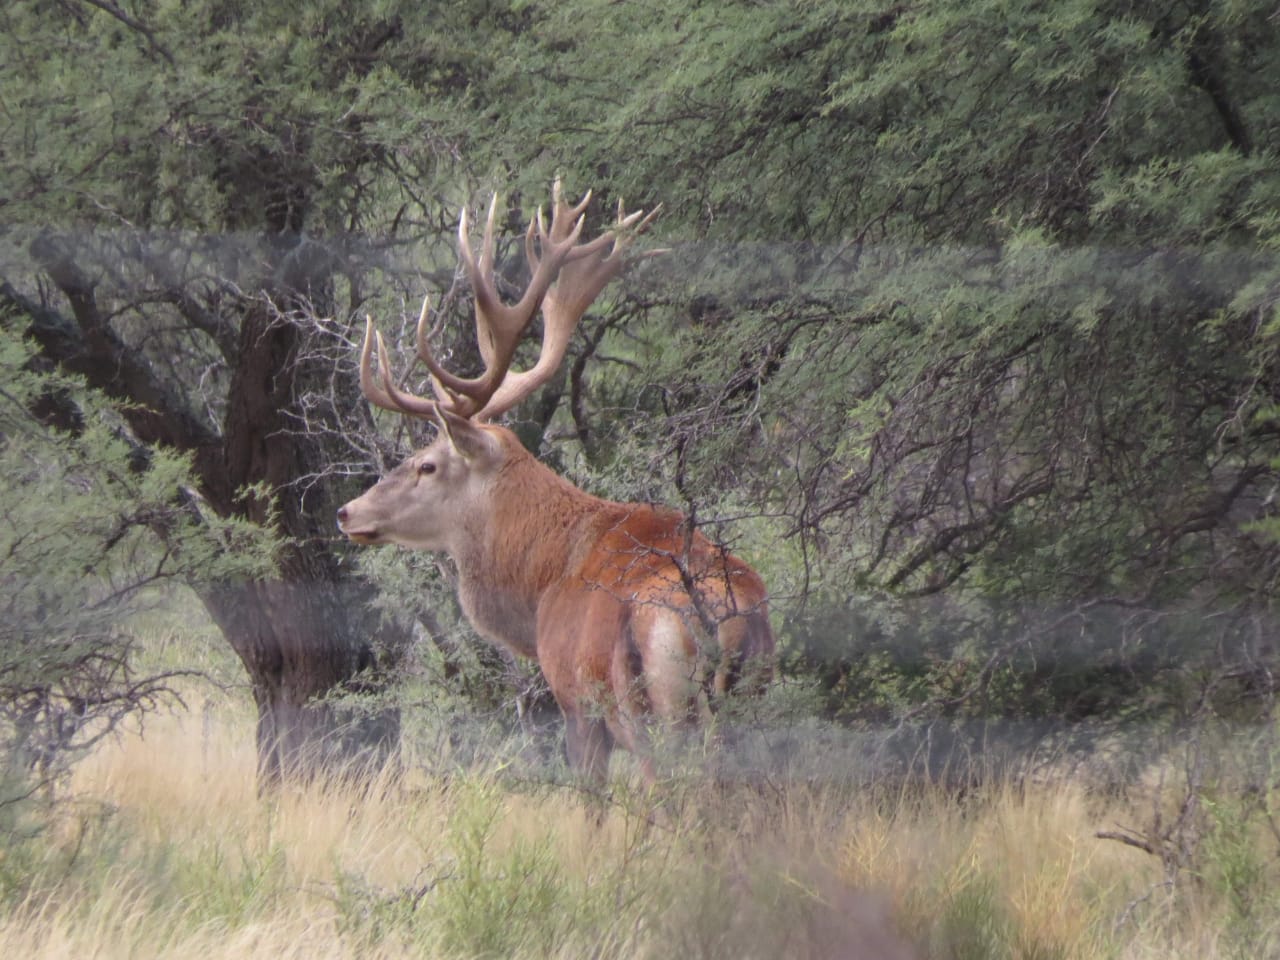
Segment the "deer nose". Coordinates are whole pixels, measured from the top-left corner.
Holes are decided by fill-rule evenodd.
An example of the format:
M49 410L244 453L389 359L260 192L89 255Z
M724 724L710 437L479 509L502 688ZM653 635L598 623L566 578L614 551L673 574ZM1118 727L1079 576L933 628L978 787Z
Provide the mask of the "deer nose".
M340 528L345 524L348 518L349 514L346 506L345 505L337 509L337 522Z

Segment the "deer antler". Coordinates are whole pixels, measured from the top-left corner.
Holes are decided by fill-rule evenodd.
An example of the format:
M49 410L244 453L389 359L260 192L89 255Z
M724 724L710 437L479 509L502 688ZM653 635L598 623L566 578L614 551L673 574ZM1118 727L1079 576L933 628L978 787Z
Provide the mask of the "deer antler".
M369 317L361 357L361 386L367 398L377 406L418 417L434 417L438 409L483 422L510 410L550 378L563 359L575 326L600 292L627 265L623 253L633 237L646 231L661 207L645 216L642 210L628 215L619 202L617 220L610 230L588 243L578 244L591 192L572 207L562 199L559 179L553 187L553 208L550 228L546 226L540 208L525 234L525 250L532 279L516 304L504 305L497 292L493 271L496 195L490 205L478 262L471 248L465 209L459 219L459 252L474 292L477 341L486 368L478 378L461 378L444 369L435 358L428 343L428 302L424 300L417 327L416 352L431 373L435 400L400 391L391 380L388 354ZM541 352L534 366L525 372L509 372L519 342L538 308L542 308L544 324ZM381 384L374 379L370 359L376 342Z

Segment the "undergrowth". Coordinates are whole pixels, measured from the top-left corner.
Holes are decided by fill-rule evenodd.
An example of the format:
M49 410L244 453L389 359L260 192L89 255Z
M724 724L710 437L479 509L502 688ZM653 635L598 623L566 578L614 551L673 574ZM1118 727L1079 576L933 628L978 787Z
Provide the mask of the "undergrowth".
M771 777L716 784L694 773L645 792L621 762L609 796L587 795L560 774L531 779L517 748L451 768L407 745L405 770L371 785L319 784L260 797L255 786L251 707L242 688L206 687L187 695L188 711L149 719L145 729L103 744L76 772L69 801L40 816L30 812L7 822L0 850L0 955L12 957L459 957L809 957L1069 960L1073 958L1266 957L1280 952L1280 833L1276 828L1276 791L1264 777L1237 789L1221 768L1213 785L1197 781L1191 808L1187 765L1152 755L1145 774L1122 790L1093 788L1085 775L991 778L963 789L903 780L868 782ZM1229 738L1213 746L1220 758L1231 750Z

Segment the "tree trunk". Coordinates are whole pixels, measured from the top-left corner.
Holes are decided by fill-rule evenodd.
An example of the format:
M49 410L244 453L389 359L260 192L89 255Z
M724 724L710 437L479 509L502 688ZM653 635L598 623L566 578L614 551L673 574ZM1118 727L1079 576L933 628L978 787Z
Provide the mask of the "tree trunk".
M224 427L225 479L231 492L264 482L272 497L240 497L222 506L263 524L275 522L289 538L280 561L281 580L202 589L203 600L249 673L259 713L257 738L260 784L265 789L285 779L325 775L362 776L380 768L396 753L400 719L393 709L366 710L332 701L333 695L373 693L379 684L379 656L373 639L377 628L370 587L353 580L332 549L337 502L326 484L299 485L299 479L323 474L327 459L322 441L289 417L298 395L309 379L330 377L325 360L307 356L307 333L288 318L284 303L262 300L251 304L241 320L239 361L231 384ZM384 650L398 652L405 638L397 636Z
M203 497L217 513L275 526L286 538L276 580L252 583L192 584L249 673L259 712L257 744L261 787L268 788L287 778L332 774L361 776L381 767L396 752L399 718L393 709L360 710L331 700L333 693L374 693L389 663L393 664L408 637L395 635L376 645L377 624L370 600L371 587L356 580L334 551L336 496L321 478L329 460L322 432L310 432L291 415L307 383L331 380L331 363L308 354L309 334L290 311L313 306L326 287L325 273L290 257L288 238L279 238L278 261L294 268L278 270L276 289L242 300L236 344L228 359L234 368L221 435L187 410L147 361L120 336L98 302L98 284L77 263L77 245L46 235L33 244L33 255L69 301L74 324L42 304L31 303L5 284L0 300L22 309L31 319L31 331L48 358L81 375L108 395L127 402L121 411L139 441L191 450Z
M368 693L376 691L376 660L372 643L362 630L368 598L336 581L288 582L276 581L202 587L201 598L249 673L258 710L257 745L260 789L270 789L285 780L309 780L320 774L361 779L377 772L395 757L399 736L399 712L382 706L371 710L334 701L335 695Z

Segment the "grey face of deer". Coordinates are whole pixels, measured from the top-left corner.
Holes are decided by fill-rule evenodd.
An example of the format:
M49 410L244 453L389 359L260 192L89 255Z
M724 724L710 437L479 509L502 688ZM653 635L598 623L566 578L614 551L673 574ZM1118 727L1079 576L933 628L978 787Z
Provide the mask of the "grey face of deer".
M500 446L482 430L474 427L462 431L442 432L433 443L410 456L365 493L341 507L337 513L338 526L352 541L367 545L393 543L416 549L451 551L458 536L462 536L467 519L483 509L489 480L499 465Z

